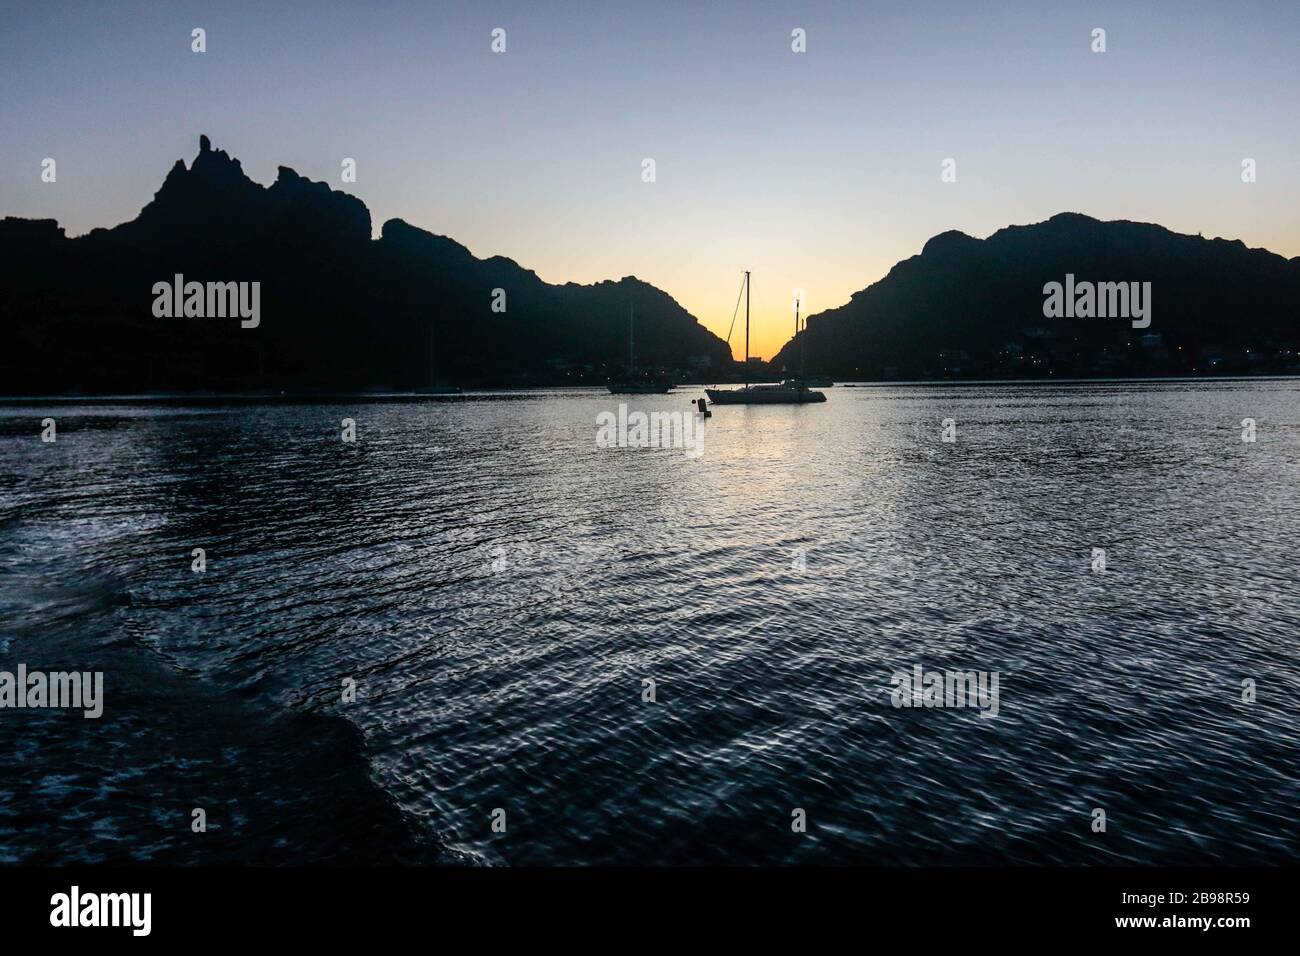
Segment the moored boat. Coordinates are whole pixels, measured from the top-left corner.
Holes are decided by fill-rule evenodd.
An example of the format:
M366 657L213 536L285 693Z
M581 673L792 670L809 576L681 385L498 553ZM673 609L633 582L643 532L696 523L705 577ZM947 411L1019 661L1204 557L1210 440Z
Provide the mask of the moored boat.
M799 404L825 402L827 397L821 392L810 389L803 383L794 379L775 384L746 385L739 389L706 389L706 394L713 404Z
M628 381L617 383L611 383L608 387L609 392L613 394L662 394L670 392L675 386L673 383L665 381L653 381L635 382Z
M660 394L669 393L675 386L675 382L649 374L637 375L635 369L634 334L634 306L630 306L629 325L629 358L628 375L623 381L612 382L607 386L611 394Z
M711 402L718 405L776 404L800 404L826 402L824 393L810 389L805 382L799 379L788 379L777 384L747 384L738 389L726 389L706 388L706 394ZM745 356L745 369L749 369L750 279L750 272L746 270L743 289L746 313ZM798 304L796 304L796 329L798 326Z

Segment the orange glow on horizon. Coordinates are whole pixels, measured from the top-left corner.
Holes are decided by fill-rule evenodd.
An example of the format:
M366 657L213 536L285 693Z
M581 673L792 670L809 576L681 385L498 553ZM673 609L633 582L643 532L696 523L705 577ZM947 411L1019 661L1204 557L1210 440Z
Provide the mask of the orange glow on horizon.
M757 273L753 274L750 307L750 356L770 361L795 335L794 293L797 288L803 293L800 319L843 306L853 294L877 280L887 268L864 275L837 277L833 284L828 284L825 276L818 276L817 288L808 288L812 283L800 285L788 276L763 282ZM676 289L670 285L652 282L671 295L707 329L726 341L740 286L740 277L736 277L729 301L719 305L716 284L712 282L705 288ZM743 362L745 354L745 306L742 298L736 314L730 340L731 355L738 362Z

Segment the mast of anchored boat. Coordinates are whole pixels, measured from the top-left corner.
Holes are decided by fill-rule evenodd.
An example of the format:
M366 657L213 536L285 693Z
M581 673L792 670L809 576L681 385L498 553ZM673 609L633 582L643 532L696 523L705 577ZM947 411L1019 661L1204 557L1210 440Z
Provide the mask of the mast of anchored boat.
M800 301L798 296L795 297L795 338L800 341L801 349L801 356L800 379L802 380L804 374L803 365L803 342L799 338Z
M795 316L794 334L797 339L799 331L799 300L796 295L795 304Z
M749 383L749 342L750 320L750 273L747 269L745 273L746 313L746 331L745 364L744 368L745 374L745 382Z
M800 337L800 381L804 381L807 376L807 367L809 356L809 343L807 343L807 330L809 330L809 320L805 319L803 323L803 333ZM796 299L794 303L794 324L800 324L800 307L803 303Z

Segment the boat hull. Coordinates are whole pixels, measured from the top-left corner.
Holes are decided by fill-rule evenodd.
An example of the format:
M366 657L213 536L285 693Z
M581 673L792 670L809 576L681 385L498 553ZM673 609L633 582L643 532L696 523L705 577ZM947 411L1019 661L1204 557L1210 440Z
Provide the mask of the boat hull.
M666 394L675 387L670 384L623 384L608 386L610 393L615 394Z
M764 388L760 387L725 390L706 389L706 394L711 402L718 405L781 404L802 404L826 402L825 394L814 390L775 387Z

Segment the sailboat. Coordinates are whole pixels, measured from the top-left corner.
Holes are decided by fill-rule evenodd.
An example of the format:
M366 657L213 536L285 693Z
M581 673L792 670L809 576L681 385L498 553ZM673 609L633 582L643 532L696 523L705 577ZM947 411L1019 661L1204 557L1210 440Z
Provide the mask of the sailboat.
M806 334L801 338L800 313L801 301L796 296L795 307L795 339L799 340L800 350L800 366L797 380L806 386L813 388L833 387L834 383L832 379L822 376L811 376L806 373ZM802 332L806 333L807 327L807 321L805 317L802 328Z
M778 384L745 384L741 389L723 389L709 388L705 390L710 401L716 405L735 404L799 404L825 402L826 398L822 392L811 390L801 380L788 379ZM746 376L749 369L750 282L750 271L745 271L743 289L746 309L745 364Z
M635 372L634 331L634 305L630 305L629 330L629 362L627 378L621 382L610 383L608 387L612 394L657 394L668 393L675 386L672 382L651 376L636 377Z

